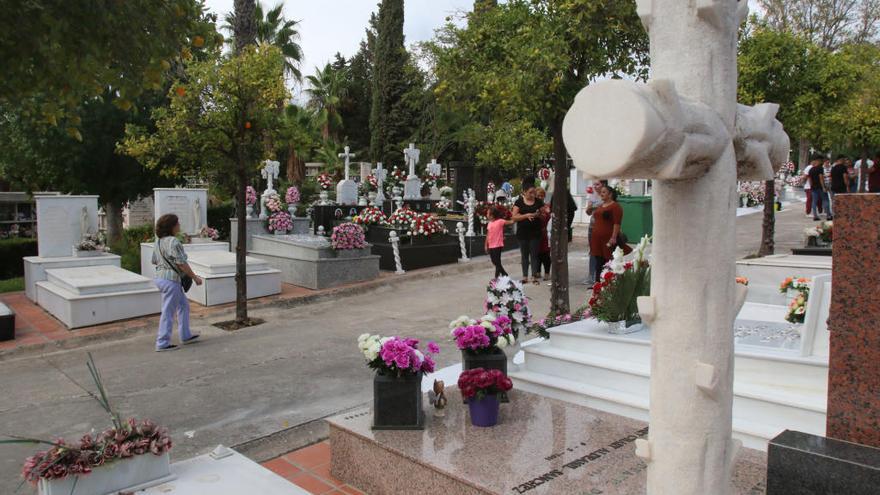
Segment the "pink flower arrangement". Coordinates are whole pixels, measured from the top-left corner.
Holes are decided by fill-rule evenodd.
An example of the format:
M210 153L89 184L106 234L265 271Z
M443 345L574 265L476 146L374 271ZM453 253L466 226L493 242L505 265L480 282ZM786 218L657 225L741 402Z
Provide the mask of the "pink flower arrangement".
M512 321L509 317L502 315L498 316L486 315L479 322L463 317L451 323L449 327L453 327L452 334L457 346L461 350L476 353L491 353L515 343L515 338L512 327Z
M467 399L475 398L479 400L483 399L486 395L494 395L499 393L506 392L512 389L512 381L502 371L493 369L474 368L474 369L463 371L459 377L458 382L458 386L464 398Z
M132 418L118 426L111 428L94 437L88 434L82 437L78 444L69 444L61 439L57 440L49 450L39 452L27 458L22 469L22 476L25 481L35 484L41 479L61 479L71 475L77 476L89 474L95 468L114 461L148 453L159 456L171 450L172 442L167 430L148 420L138 421Z
M199 237L206 238L213 240L217 240L219 237L219 232L215 229L208 226L203 226L199 233Z
M382 374L390 374L400 376L405 374L432 373L435 368L435 362L433 356L441 351L435 342L428 342L424 353L419 348L419 341L415 339L395 336L391 337L382 337L378 335L362 334L358 340L358 345L367 360L368 366Z
M268 219L268 230L271 232L287 232L293 229L293 224L291 216L286 211L278 211L271 214Z
M370 206L371 207L364 208L358 215L353 218L353 222L358 225L366 226L375 225L386 225L388 222L386 215L378 208Z
M257 197L256 190L251 186L247 186L246 191L246 205L251 206L255 205L257 202Z
M284 206L279 195L273 193L267 197L265 201L266 207L269 211L275 213L284 211Z
M327 191L331 189L332 185L332 180L329 174L325 172L323 172L317 176L316 180L319 186L322 190Z
M362 249L368 246L365 239L364 230L359 225L352 223L344 223L333 228L331 236L331 245L334 250L345 250Z
M301 199L301 195L299 189L295 186L289 186L286 191L285 198L286 202L290 205L299 203Z

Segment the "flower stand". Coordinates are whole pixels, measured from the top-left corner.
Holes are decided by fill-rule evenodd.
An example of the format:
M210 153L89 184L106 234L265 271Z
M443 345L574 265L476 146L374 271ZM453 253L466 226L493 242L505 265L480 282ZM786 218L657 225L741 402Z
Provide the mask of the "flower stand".
M424 414L422 406L422 393L421 389L422 373L416 374L407 374L400 377L390 375L376 374L374 378L374 401L372 430L424 430Z
M468 403L471 421L472 425L480 427L491 427L497 425L498 421L500 405L499 398L495 395L490 394L484 396L482 399L472 398Z
M59 479L41 479L38 486L38 495L108 495L120 492L134 492L173 480L175 476L171 473L169 456L167 452L159 456L148 453L136 456L123 460L117 460L96 468L90 474L77 476L72 475Z
M467 350L462 350L462 369L466 370L478 368L489 369L496 369L501 371L506 375L508 371L507 365L508 361L507 357L504 351L496 347L491 354L477 354ZM503 403L508 403L509 399L506 393L501 393L499 400ZM464 403L468 402L465 398Z

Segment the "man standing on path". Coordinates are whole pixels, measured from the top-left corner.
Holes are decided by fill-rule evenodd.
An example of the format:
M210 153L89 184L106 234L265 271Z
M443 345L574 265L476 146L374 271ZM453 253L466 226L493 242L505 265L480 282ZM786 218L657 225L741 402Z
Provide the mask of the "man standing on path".
M805 195L806 196L805 213L807 217L810 217L812 213L812 208L813 200L812 202L811 184L810 177L809 173L813 166L811 161L806 166L802 172L802 178ZM822 213L821 209L819 212Z
M809 179L811 188L812 200L812 213L814 221L819 221L818 209L825 210L827 220L832 220L832 213L830 208L826 186L824 170L821 157L816 156L811 161L811 165L809 169Z
M831 193L830 202L833 206L834 197L838 194L848 193L849 189L850 178L846 159L843 155L838 155L831 169Z

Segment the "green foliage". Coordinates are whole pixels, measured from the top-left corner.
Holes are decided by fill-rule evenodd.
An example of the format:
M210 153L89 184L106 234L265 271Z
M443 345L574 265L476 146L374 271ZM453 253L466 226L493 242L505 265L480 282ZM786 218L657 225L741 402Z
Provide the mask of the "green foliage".
M0 240L0 279L4 279L16 277L23 275L23 264L22 257L37 256L37 243L36 239L28 238L11 238Z
M409 88L406 68L409 57L404 46L404 0L382 0L379 7L373 62L372 101L370 120L371 141L370 155L373 160L389 164L401 161L401 144L409 137L406 126L411 117L406 110L403 99Z
M552 143L546 133L538 129L527 120L521 119L509 121L496 121L491 124L481 127L479 146L476 155L478 165L497 167L512 175L521 176L532 166L552 153Z
M343 82L344 88L342 92L344 96L339 111L342 122L342 135L344 140L358 156L368 158L370 145L370 119L372 99L372 68L371 55L368 41L362 41L358 52L349 60L342 59L338 61L344 65L346 78Z
M3 280L0 280L0 293L17 292L25 290L24 277L17 277Z
M845 46L839 56L848 60L852 68L852 76L856 81L845 102L831 114L831 135L838 144L856 148L862 153L866 153L870 147L880 146L880 46L866 45Z
M217 230L219 235L219 240L230 240L230 219L235 215L235 207L233 201L226 201L220 204L212 206L207 209L207 221L209 226ZM279 189L283 198L283 189Z
M231 192L237 189L236 172L241 166L252 172L258 169L260 159L266 156L265 142L274 134L279 126L280 110L278 103L286 100L289 96L283 80L283 59L278 49L269 45L247 46L240 55L215 60L199 61L189 64L186 69L186 79L178 82L169 93L170 106L154 109L155 131L151 133L142 126L128 126L125 139L120 146L121 151L134 157L149 168L156 168L165 176L180 177L189 171L211 174L218 185Z
M3 77L0 81L0 107L21 107L24 118L54 125L64 124L71 136L77 137L79 122L76 110L84 100L106 94L114 95L114 104L127 111L143 91L161 89L162 76L177 62L192 57L193 53L212 48L220 38L213 29L213 18L205 15L202 0L146 0L104 1L87 5L67 0L30 0L4 6L0 24L0 58L3 62Z
M122 268L136 273L140 273L140 244L144 242L154 242L154 228L152 224L148 224L142 226L125 229L119 241L111 244L110 247L111 252L120 256Z
M339 109L347 87L343 84L347 76L344 68L338 69L327 63L323 69L317 67L314 75L307 76L309 87L305 90L309 97L309 108L316 113L316 123L322 128L322 135L324 139L337 139L339 130L343 124L339 113Z
M283 15L284 2L280 2L264 13L263 3L258 1L255 5L253 14L256 26L256 42L269 44L277 47L281 52L284 58L285 73L291 76L295 81L301 81L302 75L299 67L303 57L303 53L299 44L299 33L297 29L299 21L287 20ZM231 34L228 40L230 47L234 47L235 43L234 36L235 12L230 12L225 17L225 23L221 28Z

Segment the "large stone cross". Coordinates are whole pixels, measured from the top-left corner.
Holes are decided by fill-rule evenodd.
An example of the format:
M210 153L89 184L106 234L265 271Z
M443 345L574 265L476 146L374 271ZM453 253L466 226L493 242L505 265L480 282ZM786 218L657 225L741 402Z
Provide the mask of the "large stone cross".
M345 145L344 149L344 153L337 154L339 157L344 159L344 165L345 169L344 174L344 180L349 180L350 159L356 156L354 153L350 153L350 147Z
M651 81L645 84L613 79L585 87L578 95L563 124L563 138L576 166L592 177L654 179L653 206L654 230L651 295L638 300L639 312L652 331L650 437L637 443L637 453L648 463L648 494L694 495L729 493L731 473L739 442L732 440L733 322L745 293L735 288L735 216L737 179L773 179L775 169L788 160L789 140L776 118L777 104L763 104L752 107L737 105L737 32L748 11L747 0L637 0L637 11L650 37Z
M414 143L410 143L408 148L404 149L403 152L409 167L409 177L415 177L415 168L419 160L420 150L415 147Z
M426 166L426 170L430 176L439 176L442 172L442 165L438 163L436 159L432 159L430 163Z
M267 180L267 187L266 191L270 191L274 192L274 183L273 181L279 177L280 169L280 164L278 161L266 160L262 169L261 173L263 178Z

